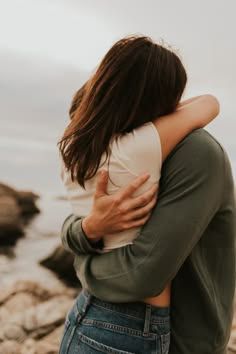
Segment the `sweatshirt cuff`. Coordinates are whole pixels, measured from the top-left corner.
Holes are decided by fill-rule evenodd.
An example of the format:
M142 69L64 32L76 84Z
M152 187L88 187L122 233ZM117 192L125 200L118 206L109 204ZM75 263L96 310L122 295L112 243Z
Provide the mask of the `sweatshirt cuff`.
M84 231L82 227L82 221L85 217L79 217L79 218L75 220L72 224L72 234L75 242L77 242L79 246L81 253L87 254L92 253L101 253L98 251L101 251L104 245L102 237L99 241L93 242L90 241Z

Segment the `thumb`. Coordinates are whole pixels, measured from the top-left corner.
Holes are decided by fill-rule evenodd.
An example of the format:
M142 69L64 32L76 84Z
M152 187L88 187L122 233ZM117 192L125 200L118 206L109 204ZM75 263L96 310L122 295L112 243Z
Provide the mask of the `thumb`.
M106 195L107 195L107 191L108 177L108 172L105 170L101 170L98 175L97 179L95 195L96 197L100 197Z

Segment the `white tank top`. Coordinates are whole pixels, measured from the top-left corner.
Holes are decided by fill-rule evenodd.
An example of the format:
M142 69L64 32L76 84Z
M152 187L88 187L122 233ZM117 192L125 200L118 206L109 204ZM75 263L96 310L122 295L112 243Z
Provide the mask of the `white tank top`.
M152 122L148 122L129 133L126 133L118 138L118 140L112 139L110 144L111 152L108 168L108 159L102 167L102 163L105 158L105 154L103 154L99 168L97 172L101 169L107 169L109 174L107 193L110 194L116 193L120 187L124 187L142 173L147 171L150 175L149 180L142 185L133 195L138 196L151 187L155 183L159 183L160 176L161 172L162 156L160 138L156 128ZM81 216L87 216L92 208L93 199L93 195L95 191L97 175L85 182L85 190L76 182L72 182L70 173L66 170L61 158L61 177L67 191L68 198L71 204L73 214ZM133 243L133 240L137 237L141 227L137 227L122 232L110 234L103 237L104 243L104 252Z

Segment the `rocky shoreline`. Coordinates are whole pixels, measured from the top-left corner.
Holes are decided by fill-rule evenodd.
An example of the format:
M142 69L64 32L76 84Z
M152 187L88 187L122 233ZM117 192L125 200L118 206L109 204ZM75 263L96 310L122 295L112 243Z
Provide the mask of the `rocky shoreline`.
M55 250L38 263L54 272L55 276L61 280L49 287L43 284L44 278L42 281L22 280L16 281L2 288L0 294L0 353L5 354L57 354L66 315L79 291L79 283L76 278L73 266L73 256L64 250L61 246L57 246ZM17 242L25 236L25 228L40 211L36 203L39 197L38 195L30 191L19 191L7 185L0 183L0 246L4 255L6 247L7 249L17 246Z

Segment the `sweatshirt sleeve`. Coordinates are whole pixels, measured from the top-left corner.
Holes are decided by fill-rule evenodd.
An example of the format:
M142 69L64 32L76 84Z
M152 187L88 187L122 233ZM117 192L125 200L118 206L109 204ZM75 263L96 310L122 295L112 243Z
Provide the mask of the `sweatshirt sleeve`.
M62 243L65 249L70 252L76 255L94 253L99 253L103 246L103 241L102 239L96 242L90 242L83 230L82 225L82 219L84 218L73 214L70 214L65 220L62 226L62 230L61 235Z
M202 235L221 205L224 187L224 153L220 145L209 134L202 130L197 130L184 139L175 149L163 165L159 198L150 218L143 227L134 244L123 247L104 254L84 254L85 248L76 249L73 245L73 252L78 255L75 258L75 269L83 287L88 289L93 295L106 301L115 302L126 302L139 301L144 298L159 295L163 290L168 282L172 280ZM64 225L62 232L63 237L67 238L68 232L72 231L74 243L87 237L81 231L81 223L78 221L71 225ZM86 251L90 252L87 244Z

